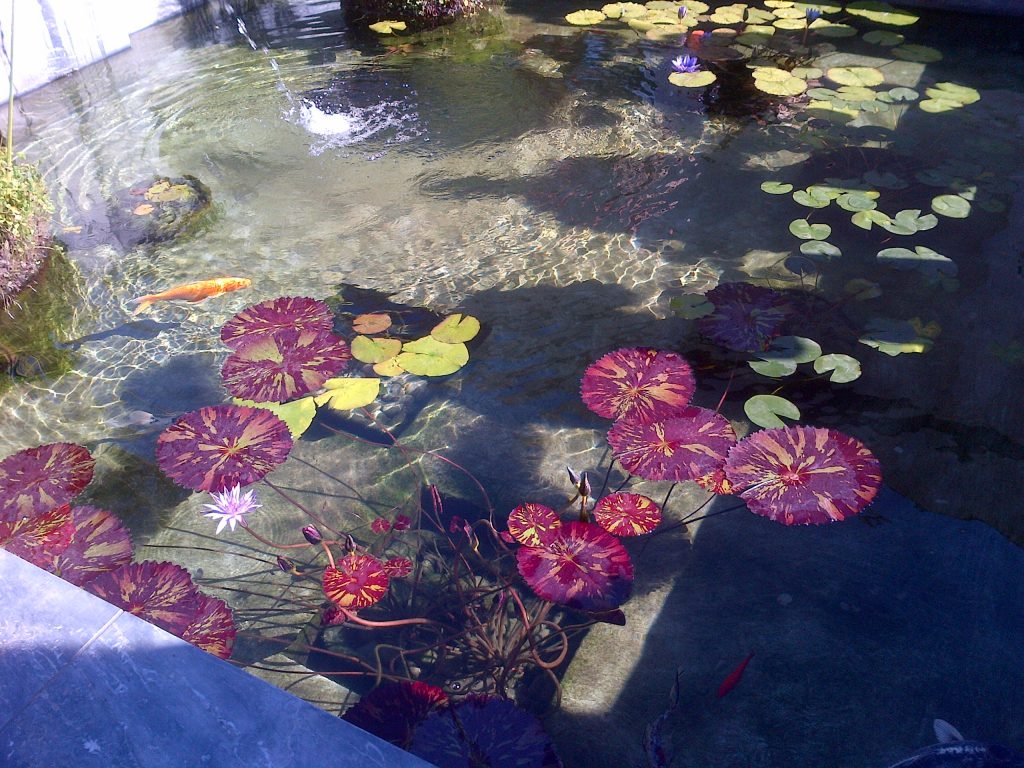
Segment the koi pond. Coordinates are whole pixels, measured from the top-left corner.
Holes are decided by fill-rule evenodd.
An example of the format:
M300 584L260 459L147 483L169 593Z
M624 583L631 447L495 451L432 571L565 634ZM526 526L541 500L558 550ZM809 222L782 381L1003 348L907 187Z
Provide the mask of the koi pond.
M63 247L0 329L0 545L440 766L889 766L936 741L933 725L1011 764L1024 745L1024 510L1019 502L1024 446L1024 46L1013 21L897 9L878 2L623 2L588 9L575 2L514 0L437 30L416 32L346 18L335 0L267 0L236 11L221 2L134 35L132 48L17 100L15 146L43 171L56 207L54 230Z

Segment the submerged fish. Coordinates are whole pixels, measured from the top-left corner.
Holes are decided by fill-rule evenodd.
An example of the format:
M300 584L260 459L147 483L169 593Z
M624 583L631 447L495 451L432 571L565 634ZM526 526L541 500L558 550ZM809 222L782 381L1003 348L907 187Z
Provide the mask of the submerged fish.
M939 743L923 749L888 767L891 768L1024 768L1024 755L997 744L965 740L955 727L937 718L932 725Z
M132 315L138 314L146 309L155 302L170 300L183 300L191 302L198 302L225 293L250 287L252 282L249 278L227 277L222 277L176 286L162 292L154 294L148 294L132 300L131 303L139 305L133 310Z
M728 694L739 682L747 666L755 654L751 652L724 680L718 689L716 696L721 698Z

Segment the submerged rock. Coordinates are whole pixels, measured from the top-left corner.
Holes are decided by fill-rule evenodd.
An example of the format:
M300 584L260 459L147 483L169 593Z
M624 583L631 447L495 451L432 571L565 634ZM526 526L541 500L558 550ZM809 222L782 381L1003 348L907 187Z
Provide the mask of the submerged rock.
M153 176L117 193L110 204L110 222L113 235L123 248L129 249L139 244L162 242L195 232L208 222L212 209L212 196L209 188L192 175L180 177Z

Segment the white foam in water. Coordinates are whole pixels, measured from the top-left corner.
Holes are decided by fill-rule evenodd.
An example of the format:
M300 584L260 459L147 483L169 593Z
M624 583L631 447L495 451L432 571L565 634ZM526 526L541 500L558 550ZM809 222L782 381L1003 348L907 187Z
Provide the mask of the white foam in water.
M322 141L315 143L309 150L314 157L329 149L344 147L363 141L383 131L391 134L383 143L388 145L407 141L423 133L416 125L417 115L408 110L408 106L398 102L387 101L365 108L353 107L347 112L330 113L322 110L314 104L304 100L299 107L296 122L311 134L321 137Z
M299 122L307 131L321 136L342 137L351 135L357 124L356 120L348 114L342 113L331 114L323 111L314 105L304 101L300 109Z

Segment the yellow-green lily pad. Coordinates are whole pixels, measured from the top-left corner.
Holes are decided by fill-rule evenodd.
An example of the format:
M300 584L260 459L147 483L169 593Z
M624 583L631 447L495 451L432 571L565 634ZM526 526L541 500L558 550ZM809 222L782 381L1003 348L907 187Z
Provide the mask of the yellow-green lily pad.
M646 13L647 10L645 6L639 3L631 2L621 2L619 3L611 3L602 7L601 11L608 19L619 19L626 20L640 16Z
M848 355L842 354L827 354L815 359L813 366L815 371L820 374L832 371L829 380L835 383L847 383L855 380L861 376L861 367L858 360Z
M951 276L955 276L957 272L956 264L949 258L925 246L916 246L913 251L900 247L887 248L878 252L877 257L881 262L887 263L897 269L904 270L917 269L927 274L941 273Z
M867 327L867 332L859 338L859 342L891 356L908 353L924 353L931 349L934 343L932 339L921 335L910 322L879 318L870 322Z
M334 410L350 410L368 405L376 399L379 393L380 385L380 379L376 378L350 377L329 378L324 384L324 388L328 391L314 397L316 405L321 406L325 405Z
M831 233L831 227L827 224L822 223L812 224L805 219L801 218L792 221L789 226L790 232L795 236L802 239L811 240L825 240Z
M297 400L285 403L266 402L262 403L237 398L233 398L232 402L238 405L265 409L273 413L287 425L294 439L298 439L307 430L316 414L316 406L313 397L308 396Z
M446 318L430 331L430 336L439 341L451 344L468 341L474 338L479 332L481 327L479 321L473 316L456 313Z
M829 197L818 194L811 190L797 190L792 196L794 201L803 206L813 208L823 208L828 206L831 202Z
M696 319L711 314L714 310L714 305L706 299L705 295L697 294L687 294L675 297L670 300L669 305L670 310L677 316L686 319Z
M469 361L469 353L464 343L447 343L439 341L431 336L428 336L405 344L401 353L394 358L398 365L410 373L425 376L439 376L448 375L457 371Z
M897 9L888 3L877 0L859 0L846 5L846 13L866 18L877 23L895 26L906 26L918 22L919 16L911 12Z
M404 31L407 27L406 22L394 20L384 20L369 25L369 29L379 34L391 34L395 31Z
M981 99L980 94L976 89L950 82L938 83L931 88L927 88L925 92L929 98L946 100L958 102L963 105L972 104Z
M686 73L674 72L670 74L668 79L671 84L679 87L694 88L706 86L716 81L716 75L712 72L706 70L690 73Z
M941 60L943 56L939 50L928 46L916 44L905 44L891 49L892 56L902 60L920 63L933 63Z
M820 18L810 24L809 29L813 32L823 37L840 38L854 37L858 34L858 30L854 27L848 24L828 21Z
M793 190L793 185L789 183L774 181L765 181L760 186L761 190L769 194L778 195L783 194L787 194Z
M948 194L936 196L931 202L931 208L936 213L951 218L967 218L971 210L971 204L963 197L959 195L952 195Z
M402 350L402 340L392 338L372 338L358 334L351 342L351 353L354 358L364 363L373 364L379 363L394 357Z
M797 406L787 399L774 395L755 395L747 400L744 405L744 410L748 418L755 424L764 428L781 428L786 426L779 416L797 421L800 417L800 412Z
M793 69L790 73L792 76L800 78L804 80L810 80L817 79L823 76L823 70L817 67L798 67Z
M583 9L567 14L564 18L570 24L580 26L594 25L600 23L606 19L605 14L600 11L591 9Z
M856 226L862 229L869 230L875 225L884 226L892 223L891 218L886 214L877 210L860 210L851 217L851 222Z
M840 249L832 243L820 240L807 240L801 244L800 249L802 254L813 257L822 257L828 259L840 257L842 254Z
M827 78L842 85L871 87L884 83L884 75L880 70L870 67L832 67L825 72Z
M888 30L873 30L865 33L863 36L864 41L876 45L890 47L897 46L904 42L905 38L902 34Z
M689 13L697 15L706 13L710 9L709 5L701 0L682 0L681 5L687 7Z
M380 376L391 377L400 375L406 372L397 362L396 358L391 358L382 362L373 365L373 371Z
M773 26L779 29L786 30L803 30L807 24L800 13L801 18L778 18L773 21Z
M754 83L755 87L762 91L773 95L784 96L794 96L802 94L807 89L807 85L805 81L797 77L794 77L786 73L786 79L780 80L773 78L769 79L755 75Z

